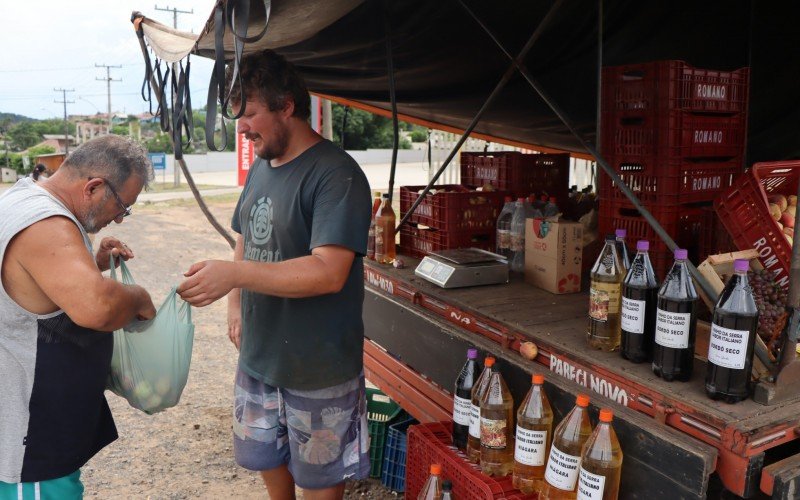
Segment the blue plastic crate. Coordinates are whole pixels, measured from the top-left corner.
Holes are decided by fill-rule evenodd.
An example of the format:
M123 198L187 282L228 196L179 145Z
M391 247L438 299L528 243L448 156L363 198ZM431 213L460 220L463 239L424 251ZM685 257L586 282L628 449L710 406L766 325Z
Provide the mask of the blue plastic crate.
M407 430L410 425L414 425L419 422L412 418L410 418L389 426L385 447L382 468L381 481L384 486L394 491L401 492L405 492L405 481L407 441Z

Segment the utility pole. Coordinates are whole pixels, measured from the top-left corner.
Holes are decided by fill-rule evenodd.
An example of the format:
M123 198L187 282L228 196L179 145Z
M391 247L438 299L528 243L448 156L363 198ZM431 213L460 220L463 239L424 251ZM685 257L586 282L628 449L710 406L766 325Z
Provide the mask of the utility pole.
M55 100L54 103L63 103L64 115L64 126L65 148L65 156L68 156L69 152L69 133L67 115L67 104L76 102L74 101L67 101L66 96L66 92L74 92L74 89L66 89L58 88L53 90L56 92L62 92L62 101Z
M107 134L111 133L112 124L111 97L111 82L119 82L123 80L119 79L112 79L110 75L110 68L120 68L123 66L113 65L95 64L95 67L102 67L106 68L107 74L106 78L96 78L96 80L101 81L107 81L107 94L108 116Z
M154 5L155 10L164 11L173 13L173 28L177 30L177 18L178 14L193 14L193 9L190 11L183 11L176 8L170 8L167 5L164 9ZM180 169L177 160L173 159L174 187L179 187L181 182L180 177ZM172 71L173 75L177 75L177 63L172 63ZM179 125L173 123L173 127L178 127ZM173 94L173 103L175 98Z

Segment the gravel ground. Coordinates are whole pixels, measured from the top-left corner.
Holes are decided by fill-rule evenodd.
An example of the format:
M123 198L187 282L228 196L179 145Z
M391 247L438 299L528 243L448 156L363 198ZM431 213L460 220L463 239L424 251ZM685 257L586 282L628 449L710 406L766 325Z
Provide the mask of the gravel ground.
M191 373L180 404L152 417L130 407L124 400L108 392L108 399L116 420L120 438L97 455L82 469L87 498L141 498L164 499L200 498L267 498L260 476L236 466L233 458L230 417L233 379L237 353L227 337L225 300L221 300L202 309L194 309L195 338ZM113 235L127 243L136 254L129 266L135 280L150 291L156 304L160 304L172 287L180 283L184 271L194 262L209 259L231 259L232 252L226 242L210 225L192 200L135 206L134 215L120 225L113 224L102 231L96 238ZM346 498L390 499L403 497L382 487L377 480L348 483ZM235 206L235 196L227 196L210 200L211 211L227 228Z

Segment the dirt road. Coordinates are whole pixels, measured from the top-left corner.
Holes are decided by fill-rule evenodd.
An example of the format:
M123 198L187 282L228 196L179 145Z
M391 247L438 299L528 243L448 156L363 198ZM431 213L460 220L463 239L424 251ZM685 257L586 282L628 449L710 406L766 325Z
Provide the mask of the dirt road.
M152 416L133 409L122 399L107 393L120 435L119 439L92 459L82 471L87 497L175 499L188 498L267 498L260 477L237 466L233 459L230 422L233 378L237 354L226 336L226 301L222 300L205 308L192 310L196 328L191 373L181 401L177 407ZM123 240L134 250L136 257L128 263L135 280L150 291L156 304L160 304L170 289L181 281L183 272L194 262L207 259L230 259L232 252L225 241L213 230L192 200L135 207L133 216L120 225L112 224L97 236L113 235ZM347 498L397 498L392 493L372 483L349 485ZM235 197L231 195L212 201L211 210L227 228L235 206Z

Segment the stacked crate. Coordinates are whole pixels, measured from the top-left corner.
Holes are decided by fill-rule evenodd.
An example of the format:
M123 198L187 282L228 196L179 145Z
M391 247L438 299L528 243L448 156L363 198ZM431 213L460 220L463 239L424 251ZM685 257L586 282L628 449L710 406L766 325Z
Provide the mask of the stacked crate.
M654 62L603 68L601 132L601 154L680 247L688 248L691 259L696 261L717 250L711 242L718 240L700 237L713 229L709 207L717 196L732 185L737 175L743 171L743 158L746 135L749 70L719 71L694 68L682 61L659 61ZM663 277L672 262L671 254L638 211L606 174L600 173L600 202L599 227L601 234L613 233L616 228L624 228L631 243L643 238L651 241L651 257L658 276Z
M442 250L473 247L493 251L495 247L495 227L506 193L502 191L478 191L459 185L440 185L433 187L414 211L409 220L410 224L404 224L400 229L400 253L414 257L421 258L431 252ZM401 219L408 212L425 186L401 186L400 191L400 209Z

